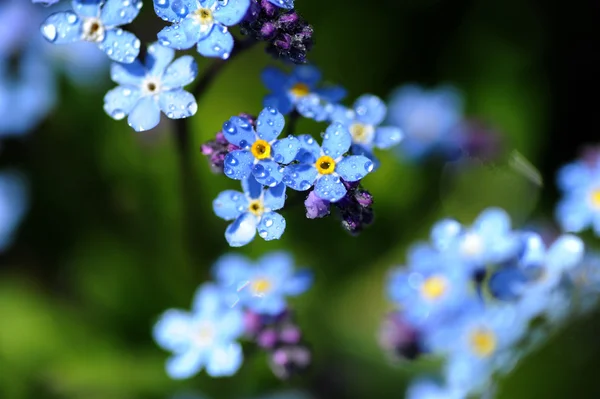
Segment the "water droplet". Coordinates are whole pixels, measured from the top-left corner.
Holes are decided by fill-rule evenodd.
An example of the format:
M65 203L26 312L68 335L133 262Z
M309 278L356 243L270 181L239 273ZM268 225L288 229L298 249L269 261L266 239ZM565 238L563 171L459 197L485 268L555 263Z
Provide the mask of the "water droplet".
M43 35L48 41L53 42L56 40L57 36L57 29L55 25L53 24L47 24L42 26L42 33Z
M259 232L259 236L264 239L267 238L268 234L269 233L265 230L260 230Z
M301 181L299 186L300 190L304 191L309 189L312 185L312 184L305 180L304 180L302 181Z
M120 120L124 118L126 115L124 111L120 109L114 109L110 114L112 118L116 120Z
M274 222L273 221L272 219L268 218L266 218L264 224L267 228L272 226Z
M365 161L364 167L367 172L371 172L373 170L374 166L373 162L369 161L367 161L366 163Z

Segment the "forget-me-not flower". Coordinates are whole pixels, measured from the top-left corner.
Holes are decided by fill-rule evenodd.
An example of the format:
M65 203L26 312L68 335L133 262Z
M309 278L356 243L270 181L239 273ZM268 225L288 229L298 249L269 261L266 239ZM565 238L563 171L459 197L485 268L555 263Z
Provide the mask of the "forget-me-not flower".
M268 67L264 69L261 76L264 84L272 92L264 98L264 105L276 108L283 114L287 114L296 108L302 116L320 121L326 120L333 108L333 104L337 103L345 97L346 93L345 89L340 86L332 86L318 87L322 77L320 70L316 67L311 65L296 66L289 75L274 67Z
M27 189L23 177L14 172L0 172L0 253L4 250L11 244L15 230L23 217L28 207Z
M282 139L277 139L283 129L285 122L283 115L274 108L267 107L260 113L256 122L256 131L246 118L237 116L231 118L223 124L223 134L230 143L242 149L235 150L226 155L224 163L224 174L232 179L241 180L246 179L252 174L260 184L272 187L280 183L283 177L283 167L278 164L287 164L293 161L300 147L300 141L292 135Z
M282 182L274 187L266 189L251 176L249 178L242 180L243 193L235 190L228 190L221 192L213 202L213 210L218 217L228 221L233 220L225 232L225 237L230 246L235 247L244 246L253 240L258 229L259 236L268 241L281 238L286 226L286 221L276 210L283 208L285 201L285 186Z
M154 7L156 14L161 18L174 24L164 28L158 35L158 40L164 45L179 50L189 49L195 45L200 54L207 57L218 57L226 60L233 50L234 39L227 27L239 23L245 15L250 5L250 0L154 0Z
M343 198L347 191L341 179L352 182L360 180L373 170L373 162L363 155L345 155L350 148L352 139L348 129L342 124L337 122L332 124L327 128L323 138L322 146L319 146L311 136L307 135L300 136L301 148L296 157L299 163L289 165L285 168L283 181L290 188L301 191L309 190L314 184L316 195L324 200L335 202Z
M154 128L159 123L161 111L168 117L172 119L179 119L189 117L195 114L197 110L197 104L193 95L181 88L194 80L197 73L197 65L193 57L188 55L183 56L172 62L175 55L174 50L155 43L149 46L145 64L138 60L130 64L122 64L114 63L111 68L111 78L120 85L107 93L104 99L104 109L114 120L120 120L128 115L128 123L135 131L142 131Z
M51 43L60 44L81 41L93 42L113 60L118 62L133 63L140 51L140 41L134 34L122 30L119 26L131 23L138 15L142 6L142 0L72 0L73 10L56 12L48 17L41 27L42 34Z
M239 308L232 308L224 304L221 290L213 284L208 283L199 287L195 295L191 312L175 309L167 310L160 318L154 327L153 334L155 341L164 349L173 352L173 356L166 362L166 371L173 379L182 379L191 377L204 368L211 377L231 376L236 373L242 364L243 358L241 345L236 341L244 332L243 316Z
M437 383L430 380L418 380L410 385L407 390L406 399L464 399L468 396L465 392L455 389L450 389L446 387L438 385Z
M230 287L237 291L239 301L235 304L259 314L275 316L286 310L286 298L302 294L312 285L312 274L307 270L295 271L293 258L287 252L273 252L265 255L254 264L244 257L237 255L226 255L220 258L214 266L213 273L217 282L225 288Z

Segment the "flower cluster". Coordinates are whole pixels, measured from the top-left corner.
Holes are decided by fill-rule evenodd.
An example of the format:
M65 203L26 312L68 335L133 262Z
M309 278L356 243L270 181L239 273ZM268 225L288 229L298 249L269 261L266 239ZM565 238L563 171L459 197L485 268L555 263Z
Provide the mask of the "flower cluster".
M449 219L438 222L431 231L431 242L416 245L409 251L407 266L393 271L388 280L388 296L398 309L385 320L380 339L383 347L398 356L411 360L427 354L444 358L442 385L421 381L411 389L408 398L425 398L437 391L439 397L466 398L489 390L492 376L509 372L519 359L539 341L533 337L544 337L561 320L568 315L576 291L572 282L574 275L589 274L589 266L584 273L580 265L584 250L583 241L572 235L559 236L548 248L536 232L512 230L508 215L500 209L490 208L483 212L471 227L466 227L454 220ZM537 332L528 334L534 327Z
M235 374L243 363L243 351L238 339L244 336L270 352L270 362L277 376L285 377L295 370L306 367L310 361L310 354L301 341L301 332L288 315L286 299L304 293L312 283L312 274L306 270L294 271L293 259L286 253L276 252L265 255L255 265L240 255L224 255L215 264L213 270L215 281L201 285L195 294L191 312L174 309L167 310L159 319L154 328L154 338L159 345L174 354L166 363L167 373L174 379L190 378L204 368L208 374L214 377L229 376Z

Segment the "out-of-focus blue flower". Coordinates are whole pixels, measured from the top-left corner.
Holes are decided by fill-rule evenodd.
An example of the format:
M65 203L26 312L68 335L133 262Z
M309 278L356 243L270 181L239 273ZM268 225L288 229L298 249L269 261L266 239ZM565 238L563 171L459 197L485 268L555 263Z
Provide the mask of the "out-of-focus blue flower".
M137 16L142 6L142 0L108 0L104 1L98 0L73 0L72 5L74 10L57 12L49 16L41 26L42 35L50 42L57 44L71 43L79 41L85 41L94 43L114 61L126 63L132 63L138 56L140 49L140 41L134 34L124 31L118 27L131 23Z
M225 237L230 246L235 247L244 246L253 240L257 230L260 237L268 241L281 238L286 226L286 221L276 210L283 208L285 201L285 185L281 183L273 187L266 189L251 176L249 178L242 180L243 193L233 190L222 191L213 202L213 209L216 215L225 220L234 220L227 228L225 232Z
M435 150L447 151L458 145L459 135L458 124L462 120L463 104L462 98L455 88L444 86L429 91L413 84L398 88L392 93L388 102L388 113L387 122L392 125L400 127L404 133L404 140L398 148L401 154L411 159L418 159Z
M597 304L600 297L600 254L597 252L588 252L579 264L568 272L568 276L572 284L574 285L577 304L583 312L590 311Z
M290 136L277 140L285 125L285 120L282 114L274 108L268 106L260 114L256 122L256 131L246 118L237 116L231 118L223 124L223 133L228 142L242 149L232 151L226 155L224 163L224 174L232 179L241 180L246 179L252 175L260 183L267 186L274 187L282 181L284 169L278 164L287 164L293 161L300 148L300 142L296 137Z
M215 280L226 289L231 288L238 290L239 301L235 306L241 306L259 314L275 316L286 310L286 298L304 293L312 285L312 274L307 270L295 271L293 258L286 252L274 252L263 256L255 265L239 255L226 255L219 259L214 268Z
M379 97L369 94L365 94L357 99L352 109L348 109L339 105L330 117L331 121L337 121L343 123L348 129L352 137L352 153L356 155L364 155L375 161L376 159L372 153L373 146L380 149L387 149L400 143L403 137L403 132L398 126L379 126L385 118L387 111L387 106Z
M195 79L197 72L197 64L192 56L183 56L172 62L176 51L156 43L149 46L145 64L137 60L130 64L124 64L114 63L111 68L111 78L120 85L107 93L104 99L104 109L114 120L121 120L128 115L128 124L136 131L143 131L154 128L159 122L161 111L168 117L172 119L188 118L197 112L197 104L192 94L186 91L182 87L190 83Z
M281 8L288 9L293 9L294 7L294 0L267 0L271 3Z
M488 263L497 264L516 256L520 246L519 236L511 230L511 223L509 215L503 210L498 208L489 208L481 213L470 228L465 228L457 221L450 219L445 219L435 224L431 233L431 238L436 249L449 255L456 257L473 271L482 270Z
M59 2L61 0L32 0L33 3L41 4L45 6L47 6L55 4Z
M15 172L6 172L0 172L0 252L6 249L12 242L15 230L18 226L28 207L28 199L26 185L22 176Z
M158 35L159 41L165 46L180 50L188 49L195 45L200 54L207 57L218 57L226 60L230 55L234 45L234 39L227 27L239 23L245 15L250 5L250 0L154 0L154 8L157 15L164 20L172 22L172 26L165 27Z
M241 345L235 340L243 334L244 329L242 312L237 308L230 308L223 303L222 292L213 284L203 284L196 292L191 312L174 309L167 310L160 318L154 327L153 334L155 341L164 349L173 352L173 356L166 362L166 371L173 379L180 379L189 378L205 368L208 374L213 377L230 376L236 373L242 364L243 358Z
M347 191L341 179L352 182L360 180L373 170L373 162L366 157L361 155L344 156L344 154L350 149L352 138L347 128L339 122L335 122L328 127L323 137L323 142L321 148L311 136L307 135L300 136L301 148L296 157L299 163L289 165L285 168L283 182L290 188L301 191L306 191L314 185L316 195L324 200L335 202L343 198Z
M333 105L345 98L346 92L341 86L327 86L320 88L318 86L322 78L320 70L313 65L303 65L295 67L290 75L274 67L266 67L262 73L262 81L271 93L264 98L264 105L276 108L283 114L287 114L295 109L305 117L321 121L325 121L333 110Z
M459 390L452 390L442 386L430 380L418 380L409 386L407 390L406 397L408 399L464 399L467 397L466 393Z

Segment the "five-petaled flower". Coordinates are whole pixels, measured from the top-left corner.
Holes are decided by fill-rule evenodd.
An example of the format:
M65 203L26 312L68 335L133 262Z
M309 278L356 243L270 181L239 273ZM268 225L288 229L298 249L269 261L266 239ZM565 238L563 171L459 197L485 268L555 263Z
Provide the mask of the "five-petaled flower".
M154 7L156 14L161 18L174 24L164 28L158 35L158 40L164 45L179 50L189 49L197 44L197 51L202 55L208 57L218 57L226 60L230 55L234 45L234 39L227 27L239 23L245 15L250 5L250 0L154 0Z
M197 65L194 59L190 55L183 56L171 63L175 55L175 51L155 43L149 46L145 64L137 60L131 64L113 64L111 68L111 77L119 86L109 91L104 98L104 109L112 118L119 120L128 115L128 123L135 131L142 131L154 128L159 123L161 110L171 119L179 119L189 117L195 114L197 110L197 106L194 96L181 88L194 80L197 73Z
M347 191L341 179L352 182L360 180L373 170L373 162L366 157L361 155L344 156L351 146L351 136L347 128L343 124L335 122L328 127L323 137L322 147L320 147L312 137L308 135L300 136L301 148L296 157L298 163L290 164L285 168L283 182L290 188L301 191L309 190L314 184L316 196L331 202L335 202L343 198Z
M80 40L97 43L98 47L108 55L114 61L126 63L133 63L140 51L140 42L134 34L121 30L119 26L131 23L138 15L142 6L142 0L109 0L103 1L73 0L73 11L64 11L55 13L49 16L40 28L44 37L50 42L58 44L75 42Z
M284 116L274 108L267 107L261 112L256 122L256 131L246 118L235 116L223 124L223 134L230 143L242 149L230 152L225 158L224 167L224 174L232 179L241 180L253 175L260 184L273 187L282 181L284 169L280 164L287 164L293 161L300 148L300 142L296 137L292 136L277 140L285 124Z
M241 181L244 193L233 190L222 191L213 202L213 209L216 215L225 220L235 220L227 228L225 232L226 239L230 246L235 247L244 246L253 240L257 230L262 238L268 241L281 238L286 226L286 221L276 210L283 208L285 200L285 186L282 182L274 187L266 189L251 176Z

